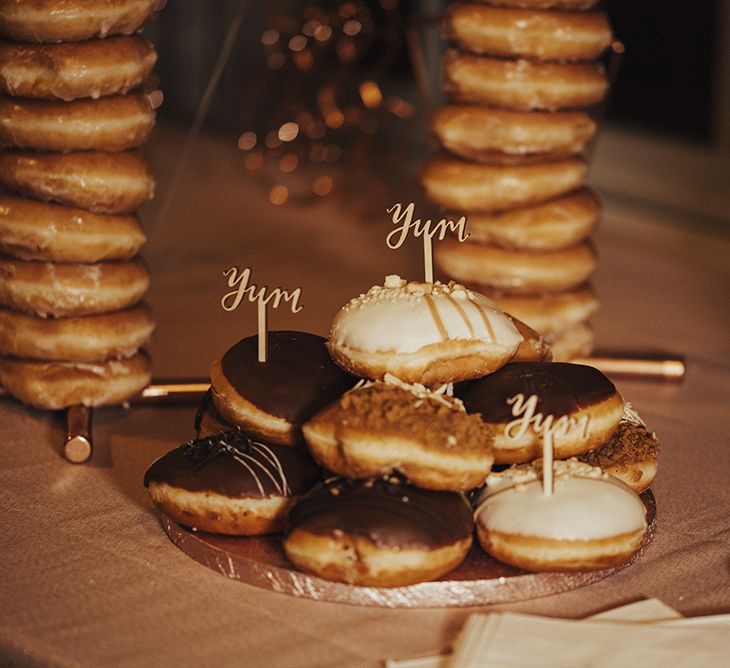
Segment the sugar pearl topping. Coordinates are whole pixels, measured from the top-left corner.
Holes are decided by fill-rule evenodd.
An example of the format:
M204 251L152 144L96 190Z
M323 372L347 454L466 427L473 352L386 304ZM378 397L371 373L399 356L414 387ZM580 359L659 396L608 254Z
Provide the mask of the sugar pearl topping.
M450 340L475 340L500 346L515 347L523 340L513 322L491 300L456 283L434 283L408 282L396 275L386 276L383 286L375 286L343 307L333 322L330 338L336 345L368 351L416 352L425 346Z
M554 463L554 493L549 498L543 494L539 460L533 465L515 467L489 476L487 480L487 488L481 497L475 516L481 526L492 531L562 540L588 540L604 538L646 529L645 508L639 497L624 483L605 474L598 468L571 459Z

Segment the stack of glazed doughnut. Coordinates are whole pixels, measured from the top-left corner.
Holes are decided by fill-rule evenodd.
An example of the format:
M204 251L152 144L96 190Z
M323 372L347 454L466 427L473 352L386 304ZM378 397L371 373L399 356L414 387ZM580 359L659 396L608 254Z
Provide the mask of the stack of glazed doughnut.
M557 361L589 354L594 337L587 321L599 305L588 282L596 267L596 253L588 238L600 215L597 197L586 187L586 164L582 154L597 130L589 110L603 100L608 84L603 67L597 60L611 42L611 30L605 14L591 9L597 0L469 0L449 5L444 30L452 45L444 60L444 88L448 102L433 114L430 130L442 153L431 158L421 177L428 199L453 214L467 216L470 239L464 244L450 238L437 246L435 260L442 274L490 295L500 306L546 337Z
M335 315L328 339L301 332L267 332L267 361L258 362L256 336L241 340L211 366L211 392L200 408L196 424L198 437L154 462L144 479L154 503L164 514L193 529L243 536L283 531L283 548L291 563L305 572L349 584L386 587L407 585L443 576L457 566L472 548L475 522L480 545L495 558L531 570L591 569L620 564L631 558L642 545L646 527L644 508L636 493L646 489L656 473L657 442L607 378L591 367L545 361L548 352L540 345L524 345L537 336L482 295L455 284L409 282L395 275L350 301ZM555 469L555 503L534 492L541 470L541 438L533 425L544 424L548 413L569 427L554 437ZM510 424L516 416L525 421L525 429ZM512 396L524 397L514 414ZM493 473L493 465L517 467ZM475 509L467 499L480 498Z
M0 184L5 191L0 192L0 383L19 400L39 408L58 409L77 404L92 406L123 403L138 393L150 382L150 361L143 349L155 328L149 309L141 302L149 286L149 274L138 252L146 239L135 211L153 195L154 181L150 166L139 150L153 127L155 116L147 96L139 90L158 58L152 44L136 33L152 13L156 0L122 0L102 3L83 0L0 1Z

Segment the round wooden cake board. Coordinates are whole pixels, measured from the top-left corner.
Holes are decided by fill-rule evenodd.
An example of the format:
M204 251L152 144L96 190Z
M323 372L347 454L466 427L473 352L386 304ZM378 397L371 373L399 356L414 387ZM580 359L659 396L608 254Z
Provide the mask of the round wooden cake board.
M396 608L463 607L520 601L572 590L604 579L631 564L643 551L653 536L656 518L656 506L653 494L648 489L641 497L647 509L647 530L643 547L628 563L618 567L591 571L532 573L498 562L482 551L478 545L473 547L465 560L441 579L403 587L383 588L351 585L327 580L296 570L285 556L280 536L233 537L190 530L162 515L161 521L167 535L176 546L196 561L225 576L263 589L309 599L357 605Z

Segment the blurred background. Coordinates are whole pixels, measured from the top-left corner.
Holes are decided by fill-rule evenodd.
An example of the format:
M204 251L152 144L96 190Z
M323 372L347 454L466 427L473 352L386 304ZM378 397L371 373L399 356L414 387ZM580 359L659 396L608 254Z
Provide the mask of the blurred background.
M355 294L382 280L384 273L420 274L419 245L388 252L383 242L391 224L384 209L396 201L415 201L424 215L430 211L420 192L418 173L430 149L427 125L429 110L440 102L439 63L445 44L438 24L447 3L440 0L281 0L262 2L239 0L170 0L144 32L159 50L159 60L151 89L159 89L158 125L147 152L155 167L158 184L156 199L143 212L150 240L146 254L155 280L150 301L163 314L154 353L159 373L180 375L181 356L192 374L205 373L210 360L242 335L255 332L255 307L225 315L217 303L225 288L221 272L233 265L252 267L255 283L303 289L304 315L273 314L272 328L292 327L325 333L335 310ZM672 246L672 227L718 239L709 262L726 267L730 235L730 48L730 2L723 0L643 0L609 0L603 4L625 53L606 58L606 65L615 78L609 101L595 113L601 117L601 131L591 150L590 184L602 197L605 214L597 245L619 238ZM191 317L211 323L208 355L185 339ZM613 299L607 274L621 267L602 266L597 279L604 301ZM677 258L700 248L683 239ZM610 320L597 322L610 339Z

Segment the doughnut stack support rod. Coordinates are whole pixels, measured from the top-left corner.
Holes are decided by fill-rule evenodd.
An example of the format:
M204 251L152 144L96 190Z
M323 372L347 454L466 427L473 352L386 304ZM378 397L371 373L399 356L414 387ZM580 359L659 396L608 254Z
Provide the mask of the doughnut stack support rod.
M589 237L598 220L601 206L586 184L587 170L585 152L597 129L594 111L607 94L608 80L600 58L612 42L612 34L606 15L593 9L596 0L473 0L449 4L443 28L450 45L443 62L443 85L447 102L435 111L431 120L431 131L439 150L427 163L421 176L427 197L451 217L467 216L470 239L463 244L448 238L435 249L435 260L439 273L492 297L498 305L542 334L550 344L556 361L590 355L594 338L588 320L599 306L589 282L596 266L596 254Z
M0 211L0 380L6 391L24 403L43 409L66 409L69 428L65 452L70 461L85 461L91 454L90 407L125 403L142 391L151 381L150 361L144 350L155 325L149 309L141 302L149 287L149 274L138 252L146 239L135 210L153 195L154 181L150 166L139 150L154 126L155 112L142 86L158 59L154 47L137 32L153 12L155 0L114 3L90 3L86 0L41 0L37 2L0 2Z

